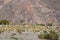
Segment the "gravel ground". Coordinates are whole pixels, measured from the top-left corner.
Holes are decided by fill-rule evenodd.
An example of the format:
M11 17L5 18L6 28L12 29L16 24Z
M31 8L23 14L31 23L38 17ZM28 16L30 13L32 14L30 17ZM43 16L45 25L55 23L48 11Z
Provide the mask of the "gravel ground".
M36 32L38 33L30 32L22 32L22 34L20 34L15 31L9 31L11 32L4 31L6 32L2 32L0 35L0 40L41 40L38 38L38 34L40 33Z

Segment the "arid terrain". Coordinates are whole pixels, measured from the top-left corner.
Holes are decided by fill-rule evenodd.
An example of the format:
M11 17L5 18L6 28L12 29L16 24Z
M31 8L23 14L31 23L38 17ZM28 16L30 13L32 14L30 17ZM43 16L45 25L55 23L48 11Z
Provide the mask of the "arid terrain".
M60 40L60 26L58 28L54 26L52 27L51 25L48 29L47 27L44 26L40 26L40 25L0 25L0 40L48 40L49 38L48 37L49 35L47 35L49 33L49 31L51 31L50 37L52 37L51 40L53 40L53 39L56 40L57 37L57 40ZM46 34L45 36L45 38L43 38L44 37L44 35L41 34ZM41 37L38 36L41 35ZM56 32L57 34L54 33ZM54 31L56 31L54 32ZM53 32L52 32L53 31ZM57 35L58 34L58 35ZM47 37L47 38L46 37Z
M51 22L55 23L56 19L58 23L59 21L60 23L60 7L59 3L60 5L60 0L0 0L0 20L3 19L9 20L12 24L13 23L19 24L21 19L22 20L23 20L25 24L43 24L41 23Z
M60 0L0 0L0 40L60 40Z

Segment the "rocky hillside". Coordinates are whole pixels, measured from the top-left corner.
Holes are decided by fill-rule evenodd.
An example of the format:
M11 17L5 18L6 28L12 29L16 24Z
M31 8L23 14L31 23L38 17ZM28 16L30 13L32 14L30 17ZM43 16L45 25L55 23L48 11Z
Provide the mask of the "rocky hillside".
M0 21L2 19L6 19L10 21L12 23L14 23L19 24L21 19L22 21L23 19L24 23L29 24L36 24L45 23L49 21L50 22L57 22L55 21L60 22L60 7L59 3L60 5L60 0L0 0Z

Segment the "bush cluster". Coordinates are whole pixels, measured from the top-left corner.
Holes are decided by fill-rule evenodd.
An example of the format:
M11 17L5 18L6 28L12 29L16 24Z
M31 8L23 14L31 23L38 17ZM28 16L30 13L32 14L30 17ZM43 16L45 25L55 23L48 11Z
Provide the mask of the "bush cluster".
M49 34L48 32L44 32L44 33L37 36L41 39L43 39L54 40L58 40L59 36L57 32L53 31L49 31Z

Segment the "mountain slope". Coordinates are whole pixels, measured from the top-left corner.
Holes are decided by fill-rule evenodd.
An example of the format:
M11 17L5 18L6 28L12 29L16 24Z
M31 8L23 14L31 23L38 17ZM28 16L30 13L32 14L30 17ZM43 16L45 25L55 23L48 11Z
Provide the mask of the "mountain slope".
M59 0L56 1L56 0L9 0L9 1L6 1L7 0L3 1L4 4L1 4L1 6L0 6L1 8L0 8L0 19L6 19L13 23L19 24L20 23L20 20L24 20L24 23L26 23L26 24L40 24L40 23L45 23L49 21L49 22L55 22L56 20L59 22L60 22L59 20L60 20L60 9L59 9L59 5L56 5L59 4ZM53 3L54 3L54 4ZM2 6L2 7L1 6Z

